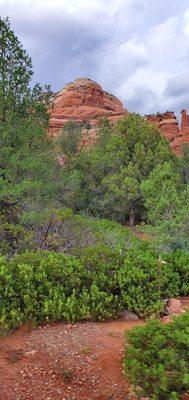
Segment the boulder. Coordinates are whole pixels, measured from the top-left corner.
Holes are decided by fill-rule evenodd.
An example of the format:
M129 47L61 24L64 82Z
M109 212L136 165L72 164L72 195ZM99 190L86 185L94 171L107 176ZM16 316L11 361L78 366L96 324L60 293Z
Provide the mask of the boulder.
M134 313L128 310L124 310L120 315L120 318L124 321L134 321L139 320L138 314L137 316L135 313Z
M173 298L169 300L167 306L167 310L168 310L170 314L177 314L175 315L183 313L183 310L182 303L179 299L175 299Z

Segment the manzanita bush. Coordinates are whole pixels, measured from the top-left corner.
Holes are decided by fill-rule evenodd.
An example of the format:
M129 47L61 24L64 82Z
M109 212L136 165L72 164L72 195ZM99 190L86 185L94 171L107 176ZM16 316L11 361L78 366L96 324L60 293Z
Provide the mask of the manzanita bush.
M163 308L163 299L178 295L181 287L181 280L186 267L183 261L183 254L179 269L175 270L171 261L163 265L160 272L157 254L148 248L146 244L139 244L129 249L123 254L117 249L111 250L109 246L102 245L85 247L77 257L73 255L46 251L36 252L26 252L8 259L4 255L0 259L0 324L2 331L18 327L22 323L30 321L37 324L47 322L62 320L66 321L93 320L104 320L108 318L119 316L120 312L125 309L131 310L141 316L157 315Z
M164 325L158 320L149 321L145 326L136 327L131 331L126 333L124 369L127 378L134 387L139 397L147 396L154 400L176 400L184 398L183 395L189 392L189 312L178 317L171 323Z

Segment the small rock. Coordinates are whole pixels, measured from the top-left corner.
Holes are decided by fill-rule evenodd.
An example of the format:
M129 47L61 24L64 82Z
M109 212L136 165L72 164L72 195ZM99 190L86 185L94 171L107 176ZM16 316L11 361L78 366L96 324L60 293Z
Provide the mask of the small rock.
M33 356L38 352L35 350L31 350L33 351L29 351L25 353L25 356L28 357Z
M161 320L162 323L164 324L172 322L172 319L170 315L166 315L168 316L164 316Z
M62 390L58 388L57 391L56 389L57 394L62 394Z
M135 321L139 319L139 317L134 313L128 310L124 310L120 315L120 318L124 321Z
M48 373L50 376L54 374L54 370L52 369L50 369Z
M170 314L181 314L183 311L182 302L180 300L172 298L168 301L167 308Z
M67 324L66 327L66 329L71 330L73 327L73 325L71 324Z

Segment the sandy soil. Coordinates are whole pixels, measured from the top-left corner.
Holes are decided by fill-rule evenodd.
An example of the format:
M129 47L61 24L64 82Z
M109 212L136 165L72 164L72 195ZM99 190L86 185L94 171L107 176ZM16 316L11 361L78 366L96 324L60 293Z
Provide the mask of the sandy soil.
M0 338L0 400L128 400L132 400L131 389L123 376L122 371L124 332L134 326L143 324L143 321L126 322L121 320L103 323L84 323L70 324L58 323L39 327L35 329L22 328L5 338ZM189 298L184 298L183 304L187 309L189 306Z
M74 325L59 323L52 325L46 325L29 331L25 328L23 328L0 341L1 348L0 357L0 400L99 400L124 400L130 391L129 385L125 381L122 374L122 363L123 351L124 331L131 328L136 325L144 323L141 321L134 322L114 321L106 323L92 323L74 324Z

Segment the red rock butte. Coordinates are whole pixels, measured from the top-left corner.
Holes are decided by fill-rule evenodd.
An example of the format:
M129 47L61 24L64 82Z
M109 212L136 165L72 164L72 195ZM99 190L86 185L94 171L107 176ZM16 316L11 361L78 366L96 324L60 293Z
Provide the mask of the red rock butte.
M88 78L80 78L71 83L70 83L64 88L54 97L50 110L50 127L49 132L51 136L56 135L58 130L60 129L70 120L81 122L90 122L92 127L97 125L99 118L107 117L112 123L125 114L128 110L124 110L122 103L114 96L104 91L103 90L100 85Z
M79 78L67 85L52 98L51 106L49 110L50 114L49 132L49 136L53 137L57 135L60 129L62 129L66 122L72 120L82 122L90 123L90 130L83 129L83 136L82 145L94 142L97 133L96 128L100 118L106 118L113 123L128 113L119 99L103 90L99 84L88 78ZM148 122L157 126L160 131L168 140L173 151L179 156L182 152L182 147L184 143L189 143L189 116L185 110L182 110L181 123L180 127L174 112L168 111L164 113L158 113L154 115L147 115L146 118Z

